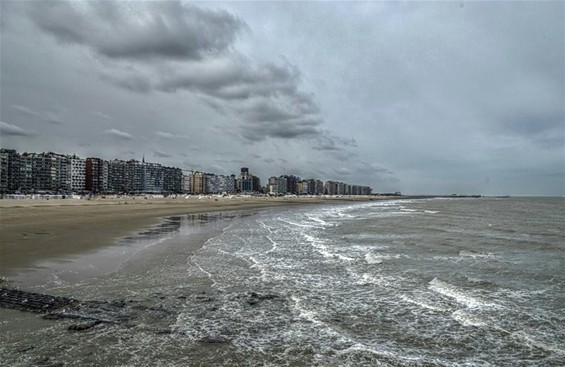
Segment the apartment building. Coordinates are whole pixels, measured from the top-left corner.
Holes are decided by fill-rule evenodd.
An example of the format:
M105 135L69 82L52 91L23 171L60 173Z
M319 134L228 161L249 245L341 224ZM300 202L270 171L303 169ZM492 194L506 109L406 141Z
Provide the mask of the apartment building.
M183 175L182 178L182 192L187 194L192 192L191 187L191 176L190 174L188 175Z
M126 162L125 173L125 191L132 194L139 193L143 193L145 185L145 170L143 166L143 162L135 160L130 160Z
M118 160L114 159L116 160L107 161L108 169L108 186L107 191L108 193L119 194L126 192L126 162L122 160Z
M206 184L208 174L202 172L196 171L191 174L191 180L190 184L191 188L191 193L194 194L206 194L207 184L207 182Z
M148 193L162 193L163 191L164 175L163 168L160 164L156 163L151 163L143 162L142 166L144 171L144 177L143 192Z
M20 157L18 153L14 150L10 149L0 149L0 193L5 193L14 192L19 189L20 163Z
M85 189L90 192L96 194L103 193L107 192L108 188L108 166L107 162L100 158L88 157L90 158L86 158L86 170Z
M20 155L19 162L19 190L23 193L31 192L33 189L33 153L24 152Z
M70 171L70 190L74 192L82 192L86 190L86 160L80 158L76 156L69 157L71 166Z
M207 193L214 194L219 194L226 193L230 194L235 193L236 189L235 184L236 180L235 175L209 175L207 181Z
M163 173L163 193L182 193L182 171L180 168L170 167L162 167Z

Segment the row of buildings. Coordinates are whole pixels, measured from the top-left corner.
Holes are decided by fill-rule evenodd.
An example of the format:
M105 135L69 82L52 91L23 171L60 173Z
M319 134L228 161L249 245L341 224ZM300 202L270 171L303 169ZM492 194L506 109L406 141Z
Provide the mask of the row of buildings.
M182 192L182 170L178 168L168 167L155 163L140 162L135 160L124 161L120 160L105 160L93 157L84 159L73 155L67 155L52 153L18 153L14 150L6 149L0 149L0 193L133 193L177 193Z
M11 149L0 149L0 194L58 193L125 194L206 194L265 193L273 195L319 195L323 194L336 195L370 195L372 191L368 186L351 185L340 182L330 181L324 182L314 179L303 180L294 175L282 175L278 177L270 177L266 186L262 187L259 177L250 174L248 167L241 168L240 175L223 175L194 171L184 173L180 168L164 166L160 164L134 160L105 160L93 157L81 158L75 155L66 155L49 152L45 153L20 153Z

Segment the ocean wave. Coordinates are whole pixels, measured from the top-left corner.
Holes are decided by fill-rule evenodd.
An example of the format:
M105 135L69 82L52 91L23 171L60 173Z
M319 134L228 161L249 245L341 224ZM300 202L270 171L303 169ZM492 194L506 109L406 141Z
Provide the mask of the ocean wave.
M307 242L308 242L323 256L327 258L334 259L339 259L345 261L352 261L356 259L346 256L342 255L338 253L330 251L328 247L319 239L308 234L303 233L303 235Z
M280 217L276 218L281 222L289 224L292 226L304 228L309 228L324 229L325 227L319 225L304 223L297 223L287 219Z
M381 255L377 255L372 253L369 253L365 254L365 261L369 264L379 264L383 263L383 256Z
M532 336L528 334L522 330L519 331L511 332L511 336L517 339L524 345L531 348L537 348L562 355L565 355L564 351L562 346L556 345L552 345L548 343L537 340Z
M474 314L465 310L458 310L451 314L452 318L459 323L464 326L483 327L487 325L486 321Z
M488 302L477 296L470 295L469 292L463 290L453 285L443 281L437 278L433 278L429 283L428 288L438 293L453 299L457 302L466 306L470 308L476 308L488 306L494 306L493 304Z
M426 309L438 312L445 312L449 309L442 307L431 304L426 301L419 299L408 297L408 296L404 294L399 297L403 300L403 301L417 305L425 309Z
M463 257L480 258L493 258L496 256L495 255L489 252L477 252L469 250L460 250L459 255L459 256Z
M356 284L363 285L375 285L384 288L395 288L395 284L399 281L399 279L391 276L387 276L381 275L375 276L368 273L364 273L360 276L354 276L358 279Z

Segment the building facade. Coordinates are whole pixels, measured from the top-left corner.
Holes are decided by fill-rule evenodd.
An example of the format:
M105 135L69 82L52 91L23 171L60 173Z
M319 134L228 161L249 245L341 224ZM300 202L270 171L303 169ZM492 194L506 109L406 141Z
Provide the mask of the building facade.
M180 168L170 167L162 167L163 173L163 192L167 194L172 194L181 193L183 190L182 186L183 178L182 171Z
M206 180L207 182L207 174L206 174L202 172L196 171L191 174L191 193L194 194L206 194L207 185Z
M76 156L72 156L70 159L70 163L71 167L70 172L70 180L71 178L70 186L70 190L74 192L82 192L86 190L86 160L80 158Z
M100 158L90 157L86 159L85 190L90 192L94 194L98 194L107 192L108 188L108 166L107 162Z
M182 178L182 192L188 194L189 194L192 192L191 187L191 174L187 175L183 175Z
M107 193L120 194L127 192L126 185L126 162L121 160L113 160L107 161L108 169L108 182Z
M249 194L263 191L259 177L252 175L247 167L242 167L239 176L231 175L218 175L201 172L194 172L183 176L181 168L165 167L160 164L134 160L126 161L116 160L108 161L93 157L83 159L76 156L62 155L51 152L43 153L19 153L12 149L0 149L0 193L81 193L85 190L95 194L110 193L119 194L123 193L140 194L144 193L163 194L184 193L201 194L230 194L239 192ZM372 191L371 187L334 181L323 182L316 179L301 180L298 176L282 175L278 177L273 176L269 178L265 191L274 195L296 194L303 195L319 195L324 193L330 195L371 195Z
M207 193L212 194L232 194L236 192L235 185L235 175L209 175L207 179Z
M163 193L164 175L163 168L160 164L156 163L151 163L143 162L142 165L144 172L144 180L142 192L147 193Z
M33 189L33 154L25 152L20 155L19 164L19 191L23 193L30 193Z
M15 150L11 149L0 149L0 194L15 192L19 190L20 172L20 156Z

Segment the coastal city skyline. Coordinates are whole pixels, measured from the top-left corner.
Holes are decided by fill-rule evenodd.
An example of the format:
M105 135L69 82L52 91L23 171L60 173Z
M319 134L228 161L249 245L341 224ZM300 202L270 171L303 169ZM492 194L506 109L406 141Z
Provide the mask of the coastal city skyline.
M196 170L165 166L159 163L146 161L144 155L140 161L135 159L124 160L120 159L105 160L97 157L80 157L75 154L63 154L51 152L19 152L15 150L1 148L0 153L0 195L4 195L39 194L119 194L157 194L162 195L185 194L197 195L240 194L265 194L277 196L292 195L372 195L372 187L331 180L322 181L316 178L302 178L288 173L270 177L262 183L261 178L252 174L248 167L241 167L239 175L232 173L220 174Z
M258 176L267 178L283 172L366 184L382 192L398 191L415 194L467 193L489 195L565 195L565 51L563 42L564 2L366 2L362 3L276 2L104 2L62 1L36 2L1 1L0 147L20 151L63 151L105 159L141 157L170 166L189 167L199 171L230 172L236 167L250 166Z

